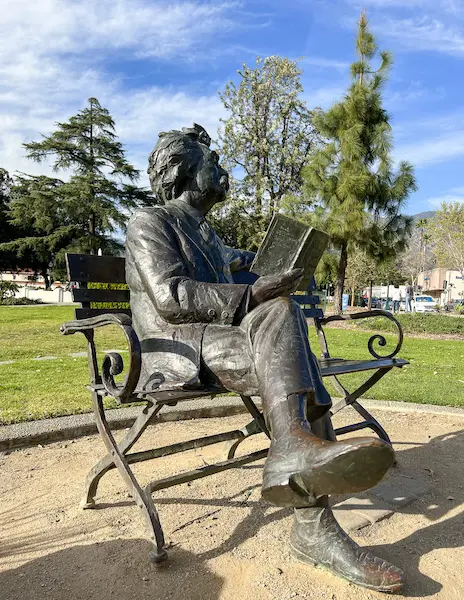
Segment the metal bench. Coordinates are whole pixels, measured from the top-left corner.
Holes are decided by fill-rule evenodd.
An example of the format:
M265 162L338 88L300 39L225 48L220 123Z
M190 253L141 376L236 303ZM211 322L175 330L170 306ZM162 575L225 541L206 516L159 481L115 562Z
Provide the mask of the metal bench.
M191 440L141 452L129 452L149 424L154 422L158 414L166 404L172 406L179 402L207 396L213 397L228 391L221 388L182 389L145 392L137 387L141 366L141 350L139 341L131 323L128 286L115 284L125 284L125 260L120 257L68 254L66 258L69 280L79 284L72 290L73 300L82 304L75 311L75 320L61 325L61 332L66 335L82 332L87 339L90 375L89 389L91 393L97 428L109 453L88 472L82 508L93 508L100 478L110 469L117 468L135 502L139 506L146 521L153 548L148 557L156 564L162 563L167 557L162 527L151 494L162 489L204 477L258 460L266 456L267 449L236 457L235 452L242 441L260 432L270 437L262 413L251 397L241 396L245 406L252 416L252 421L242 429ZM336 434L341 435L369 427L381 438L390 443L389 437L378 421L358 402L358 398L393 368L409 364L406 360L395 358L401 347L403 338L401 326L389 312L375 310L343 316L324 317L322 309L318 308L319 298L313 295L293 295L307 318L313 319L322 351L320 365L322 377L330 377L336 389L344 398L332 407L332 415L350 404L362 417L362 421L337 429ZM398 340L394 351L382 358L372 347L376 341L381 347L386 345L385 337L376 334L369 339L368 348L373 360L346 360L330 357L323 326L333 321L364 318L381 315L386 317L398 326ZM226 460L154 481L142 489L130 468L131 464L166 456L224 441L231 442ZM125 334L129 352L129 363L123 383L116 383L115 376L123 373L124 367L121 355L110 351L104 356L100 371L94 337L95 328L111 324L119 326ZM144 402L139 415L123 439L118 444L114 439L105 416L103 401L105 396L111 396L121 404ZM362 386L349 393L338 378L345 374L371 370L375 371ZM107 286L91 286L95 284L112 284L112 288Z

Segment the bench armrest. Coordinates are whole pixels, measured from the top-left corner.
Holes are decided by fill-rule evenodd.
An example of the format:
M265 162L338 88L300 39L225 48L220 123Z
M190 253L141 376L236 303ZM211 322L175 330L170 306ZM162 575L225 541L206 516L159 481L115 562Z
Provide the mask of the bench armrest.
M108 313L85 319L65 322L59 327L63 335L71 335L77 332L82 332L103 326L113 324L121 326L132 326L132 321L130 317L124 313Z
M392 358L398 354L402 346L403 340L403 332L401 324L399 322L390 312L378 309L373 309L373 310L343 315L332 315L318 320L321 325L324 325L336 321L347 321L381 316L386 318L393 322L396 325L397 329L398 340L395 348L391 353L383 356L378 354L373 348L373 344L376 342L382 347L386 346L387 342L384 336L380 334L376 334L370 337L368 341L368 349L371 355L378 359L385 358Z
M71 335L77 332L84 333L89 343L89 354L91 361L93 383L96 383L99 378L94 339L94 330L99 327L113 324L118 326L123 330L129 349L129 367L122 386L116 384L114 377L122 373L124 369L124 363L120 354L115 352L108 352L103 359L102 367L101 380L107 393L121 403L128 400L134 391L139 380L141 368L141 350L140 343L133 327L131 318L123 313L108 313L86 319L71 321L62 324L60 328L63 335Z

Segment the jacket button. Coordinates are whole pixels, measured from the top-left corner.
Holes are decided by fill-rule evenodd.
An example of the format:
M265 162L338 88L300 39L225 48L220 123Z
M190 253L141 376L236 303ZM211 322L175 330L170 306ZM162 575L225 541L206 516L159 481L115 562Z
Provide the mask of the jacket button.
M221 318L223 319L227 319L229 317L229 313L227 311L223 311L221 314Z
M209 309L207 312L207 314L208 316L213 318L217 316L217 314L215 310L213 309Z

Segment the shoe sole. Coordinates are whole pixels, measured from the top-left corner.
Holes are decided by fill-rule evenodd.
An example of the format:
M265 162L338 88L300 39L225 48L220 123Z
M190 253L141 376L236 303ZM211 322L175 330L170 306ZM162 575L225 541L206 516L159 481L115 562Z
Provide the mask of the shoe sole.
M312 506L315 500L325 495L333 494L340 495L364 491L373 487L381 481L394 462L394 453L391 447L385 443L371 443L354 447L326 462L312 465L309 474L302 472L289 475L288 473L265 473L262 494L264 499L277 506L296 507Z
M323 564L313 560L301 551L296 548L290 543L290 547L291 555L298 561L312 566L325 571L332 575L336 576L349 582L371 590L388 593L394 593L400 591L404 586L404 581L398 584L394 584L390 586L377 586L368 584L368 583L351 578L345 574L339 573L335 570Z

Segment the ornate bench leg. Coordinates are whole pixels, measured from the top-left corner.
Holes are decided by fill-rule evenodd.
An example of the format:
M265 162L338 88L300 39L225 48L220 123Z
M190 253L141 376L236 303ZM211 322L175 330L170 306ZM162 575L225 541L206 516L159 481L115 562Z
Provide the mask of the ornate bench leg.
M390 367L385 369L380 369L376 372L359 387L354 392L349 393L338 380L335 376L333 384L337 383L340 387L339 389L346 393L344 399L332 407L331 414L334 415L345 407L350 406L354 409L369 423L368 427L374 431L380 438L392 446L391 440L385 430L380 424L357 400L361 396L390 371L394 367ZM345 428L341 428L340 433L343 433L342 429L350 430L349 427Z
M154 546L154 550L150 552L149 557L151 562L159 564L165 561L167 557L163 532L157 512L151 497L142 490L130 468L125 458L123 453L118 446L109 428L104 412L102 397L94 391L92 395L97 426L98 430L113 461L121 476L125 482L131 495L141 510L146 522L150 535L150 539Z
M111 469L114 463L112 455L108 454L99 461L88 473L86 477L84 496L80 506L85 509L91 509L95 507L95 498L100 480L107 471ZM162 405L157 406L152 404L146 405L136 419L128 432L118 446L119 450L122 454L126 454L132 447L140 437L153 418L156 416L162 407Z
M236 440L232 442L228 450L227 459L234 459L236 451L238 447L244 440L253 435L257 434L262 433L262 430L254 419L249 423L241 430L242 436Z
M361 405L357 401L353 401L350 405L362 416L368 421L370 422L369 426L379 437L381 439L388 443L392 447L392 443L386 431L374 417Z
M242 395L241 398L247 409L253 417L253 421L246 425L241 431L244 435L233 442L229 448L227 458L232 459L234 458L237 448L244 440L253 435L263 432L267 437L271 437L266 425L263 413L258 408L253 401L251 397Z

